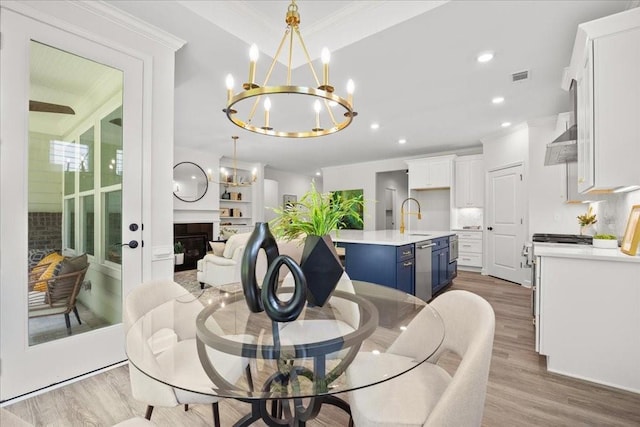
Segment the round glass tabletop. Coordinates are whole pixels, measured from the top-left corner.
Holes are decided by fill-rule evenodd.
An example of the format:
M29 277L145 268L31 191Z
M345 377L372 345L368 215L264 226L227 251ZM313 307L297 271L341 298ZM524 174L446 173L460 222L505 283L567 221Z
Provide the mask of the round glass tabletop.
M444 337L444 326L438 313L423 301L401 291L370 283L354 281L346 288L338 288L323 307L307 306L295 321L284 323L273 322L264 312L252 313L245 302L241 285L236 284L180 295L153 309L132 324L127 333L127 354L132 365L146 375L173 387L197 393L248 400L283 399L325 396L373 385L401 375L422 363L438 349ZM403 334L412 321L419 324L420 338L419 352L411 363L399 366L376 363L376 357L401 343ZM278 290L280 299L287 300L291 288L283 287ZM358 375L349 375L349 365L359 360Z

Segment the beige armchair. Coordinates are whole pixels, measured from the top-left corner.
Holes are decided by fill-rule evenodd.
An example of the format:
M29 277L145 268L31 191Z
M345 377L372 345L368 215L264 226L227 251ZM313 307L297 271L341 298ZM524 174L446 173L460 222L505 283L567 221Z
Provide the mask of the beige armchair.
M209 253L197 263L197 279L203 288L205 284L212 286L219 286L231 283L240 282L240 271L241 261L245 246L247 241L251 233L241 233L230 236L226 243L222 254Z
M198 261L197 279L203 288L205 284L212 286L219 286L227 284L240 282L241 263L247 241L251 233L243 233L241 234L232 235L226 243L222 255L208 254L202 259ZM287 255L291 257L299 263L301 258L304 245L304 241L300 239L295 239L291 241L278 240L277 242L280 255ZM260 284L268 268L264 251L260 251L256 264L256 276ZM282 281L288 271L285 265L280 270L279 280Z

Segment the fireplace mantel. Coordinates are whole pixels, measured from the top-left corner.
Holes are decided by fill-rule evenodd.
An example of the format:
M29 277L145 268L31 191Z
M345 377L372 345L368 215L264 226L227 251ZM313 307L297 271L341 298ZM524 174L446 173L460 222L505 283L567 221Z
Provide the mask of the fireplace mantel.
M177 224L192 223L220 223L219 214L219 209L210 209L206 210L200 209L174 209L174 218L173 222Z

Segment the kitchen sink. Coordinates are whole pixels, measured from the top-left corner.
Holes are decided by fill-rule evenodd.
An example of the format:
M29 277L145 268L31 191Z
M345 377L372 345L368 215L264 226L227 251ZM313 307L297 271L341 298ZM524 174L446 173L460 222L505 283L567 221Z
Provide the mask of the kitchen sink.
M432 234L420 233L409 233L409 235L414 236L429 236Z

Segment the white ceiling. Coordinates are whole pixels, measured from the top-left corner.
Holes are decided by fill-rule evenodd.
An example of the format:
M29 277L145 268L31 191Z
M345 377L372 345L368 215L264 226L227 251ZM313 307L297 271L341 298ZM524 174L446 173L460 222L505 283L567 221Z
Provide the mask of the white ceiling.
M55 114L44 112L29 112L29 127L31 131L41 132L60 136L64 135L93 113L111 97L121 92L123 75L121 71L70 53L33 41L30 46L30 100L70 106L74 111L75 115Z
M569 109L569 96L560 87L564 67L568 65L578 24L625 10L632 1L462 1L442 2L398 1L322 1L300 0L298 4L301 20L300 29L310 54L316 59L322 46L331 48L331 83L342 93L347 80L352 77L356 84L354 103L359 115L347 129L334 135L300 140L262 136L240 129L228 121L222 111L226 100L225 75L233 73L237 82L245 81L248 70L248 47L251 42L258 43L261 53L256 81L262 81L278 43L285 30L284 18L289 1L114 1L110 3L187 41L176 55L175 145L232 156L231 135L238 134L238 160L260 162L277 169L311 175L321 167L391 158L408 157L480 146L480 139L500 131L500 123L507 121L515 125L527 120L554 115ZM475 60L478 53L487 50L495 51L495 60L481 65ZM511 83L511 73L528 70L531 78L525 82ZM295 121L313 120L312 115L291 113L286 117ZM284 74L285 65L278 64L270 83L277 84L276 77ZM505 96L505 102L497 107L490 102L494 96ZM377 131L369 129L372 121L381 124ZM321 73L320 61L315 61L316 72ZM407 144L398 145L398 138L406 138ZM294 80L306 66L294 71ZM275 105L271 117L278 116Z

